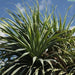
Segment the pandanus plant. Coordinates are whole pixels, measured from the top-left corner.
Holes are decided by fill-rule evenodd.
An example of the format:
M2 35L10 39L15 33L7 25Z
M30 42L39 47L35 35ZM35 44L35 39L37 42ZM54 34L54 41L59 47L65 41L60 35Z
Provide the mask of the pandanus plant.
M0 31L2 31L6 35L5 37L1 36L0 35L0 40L3 41L0 45L0 61L1 61L5 64L1 65L0 66L0 75L73 75L75 72L75 40L75 36L73 36L74 32L75 32L75 28L71 29L69 29L74 17L74 15L71 19L68 23L69 24L66 24L67 16L68 11L70 7L68 9L64 18L64 20L62 24L61 15L59 15L59 21L54 13L54 7L53 12L48 15L46 12L45 17L41 16L41 14L39 10L39 5L37 1L37 6L34 7L34 9L31 9L31 7L29 7L31 14L30 16L28 13L25 7L24 8L24 12L23 14L20 8L16 8L19 10L15 13L8 10L9 15L14 19L12 20L8 18L0 18L1 22L0 23ZM41 21L41 17L43 18ZM46 11L47 13L47 10Z

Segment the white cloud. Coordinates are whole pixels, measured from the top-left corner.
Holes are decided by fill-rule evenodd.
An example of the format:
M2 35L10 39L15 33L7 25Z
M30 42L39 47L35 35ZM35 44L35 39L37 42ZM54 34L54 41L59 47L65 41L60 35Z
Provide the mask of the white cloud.
M0 32L0 36L5 37L6 37L6 34L1 31ZM1 40L0 39L0 44L5 42ZM0 27L3 28L1 25Z
M41 0L41 4L40 2L39 7L40 11L44 10L46 6L46 3L48 7L49 6L53 3L52 2L51 0ZM17 3L16 5L19 9L20 7L21 12L24 13L24 7L19 3Z
M0 36L6 37L4 36L6 36L5 33L3 33L0 29ZM1 26L0 24L0 28L3 28L2 24Z
M7 36L2 32L0 30L0 36L5 37ZM0 44L3 43L5 42L0 40Z
M75 28L75 26L71 26L70 29L70 30L74 28Z
M75 36L75 33L72 35Z
M6 35L4 33L0 31L0 36L1 36L5 37Z
M70 29L71 30L75 28L75 26L71 26ZM75 31L73 35L74 37L75 35Z
M25 10L24 11L24 7L21 7L23 6L19 3L17 3L16 5L19 9L20 7L20 9L23 14Z
M1 36L5 37L6 36L0 29L0 36ZM3 28L1 24L0 27L1 28Z
M40 11L41 10L45 10L43 9L47 6L45 5L46 3L48 7L49 6L53 3L52 2L51 0L41 0L41 2L39 6Z

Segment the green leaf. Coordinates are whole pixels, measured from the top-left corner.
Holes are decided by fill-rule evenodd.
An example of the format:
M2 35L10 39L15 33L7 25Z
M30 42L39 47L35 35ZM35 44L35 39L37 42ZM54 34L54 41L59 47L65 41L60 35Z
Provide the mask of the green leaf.
M16 69L11 73L11 75L15 75L22 67L20 67Z
M17 59L14 61L20 61L18 60L25 56L29 54L29 52L25 52L27 53L24 53Z
M33 56L33 65L37 59L36 55L34 58Z
M66 73L63 71L61 71L61 73L60 71L58 75L62 75Z
M1 74L4 75L12 69L17 65L19 64L20 63L16 64L10 67Z

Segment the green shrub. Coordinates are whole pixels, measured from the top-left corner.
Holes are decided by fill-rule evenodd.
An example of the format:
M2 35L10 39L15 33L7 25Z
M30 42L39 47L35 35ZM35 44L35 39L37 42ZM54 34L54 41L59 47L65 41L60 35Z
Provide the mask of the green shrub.
M0 20L3 22L0 22L0 30L8 36L4 37L0 36L0 40L5 42L0 44L0 61L1 59L4 63L4 65L0 65L1 66L0 71L1 75L73 75L75 72L75 40L75 36L71 36L74 34L75 30L75 28L71 29L71 30L69 29L74 17L74 15L72 18L68 23L66 26L67 14L67 13L70 7L68 9L64 18L63 24L61 20L61 15L59 15L59 21L54 13L54 9L50 15L45 14L45 18L44 16L42 21L41 18L40 20L41 14L39 10L39 5L37 1L37 6L32 9L29 7L31 14L32 15L28 15L28 12L26 12L26 8L24 8L25 12L24 15L18 7L18 12L14 13L9 10L8 11L9 15L14 19L12 20L8 18L0 18Z

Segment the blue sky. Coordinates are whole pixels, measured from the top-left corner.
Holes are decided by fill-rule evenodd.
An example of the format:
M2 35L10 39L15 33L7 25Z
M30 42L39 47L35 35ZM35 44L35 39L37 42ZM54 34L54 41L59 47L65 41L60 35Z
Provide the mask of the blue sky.
M57 6L56 11L58 15L59 11L62 16L62 18L65 14L67 8L71 5L72 5L72 7L69 12L68 14L69 16L73 16L75 13L75 8L74 10L75 5L75 1L73 0L74 1L70 0L72 1L66 0L38 0L39 2L41 12L43 12L45 8L47 2L48 9L50 10L52 6L52 5ZM0 0L0 17L9 17L6 11L6 9L16 10L15 5L16 5L22 8L23 7L19 5L23 5L23 1L24 1L25 5L27 3L30 5L32 5L32 1L35 2L33 1L37 1L35 0Z
M54 7L57 6L56 11L55 11L58 16L59 11L62 17L62 19L63 19L67 9L71 4L72 6L70 10L69 9L68 15L69 17L67 19L68 22L69 20L75 13L75 0L38 0L39 1L40 11L43 13L45 9L46 5L47 2L48 11L50 11L52 7L53 4ZM3 17L10 18L6 11L6 9L9 9L13 11L14 10L16 10L16 6L20 7L23 12L23 6L22 6L24 2L26 7L27 7L26 3L27 3L31 6L33 6L32 3L32 1L35 2L33 1L37 1L35 0L0 0L0 18ZM74 26L75 25L73 22L72 26ZM74 21L75 23L75 18Z
M72 7L69 12L70 17L71 16L75 14L75 8L74 10L75 5L75 1L73 0L74 1L70 0L72 1L66 0L38 0L39 1L40 9L42 12L44 9L47 2L48 9L50 10L52 5L56 6L57 4L57 6L56 10L61 13L61 14L63 17L65 13L67 8L71 5L72 5ZM23 1L24 1L25 5L27 2L30 6L32 2L33 1L34 3L34 0L6 0L0 0L0 17L7 17L9 16L5 14L7 14L6 9L16 10L15 5L19 5L20 7L20 4L23 4ZM36 0L35 0L35 1L36 1Z

